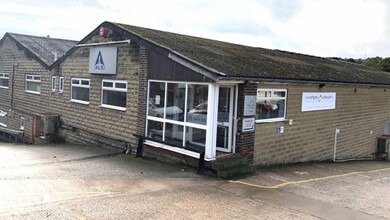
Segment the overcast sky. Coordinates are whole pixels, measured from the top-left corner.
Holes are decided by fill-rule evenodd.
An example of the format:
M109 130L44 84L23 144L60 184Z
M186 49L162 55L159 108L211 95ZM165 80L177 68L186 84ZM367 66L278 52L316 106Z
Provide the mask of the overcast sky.
M390 58L390 0L384 0L55 0L0 0L0 35L10 32L67 39L80 40L104 21L110 21L214 39L247 45L272 49L277 49L301 53L325 57L360 58L380 56Z

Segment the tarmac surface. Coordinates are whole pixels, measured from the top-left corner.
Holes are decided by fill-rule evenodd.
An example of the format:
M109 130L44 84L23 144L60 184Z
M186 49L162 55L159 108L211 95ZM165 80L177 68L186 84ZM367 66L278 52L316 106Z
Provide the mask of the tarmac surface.
M183 165L162 163L154 160L139 159L132 155L121 154L108 149L63 144L47 145L17 145L0 143L0 219L214 219L390 219L390 163L383 161L360 161L341 163L319 163L272 167L259 169L253 175L227 180L218 179L209 175L199 176L194 169Z

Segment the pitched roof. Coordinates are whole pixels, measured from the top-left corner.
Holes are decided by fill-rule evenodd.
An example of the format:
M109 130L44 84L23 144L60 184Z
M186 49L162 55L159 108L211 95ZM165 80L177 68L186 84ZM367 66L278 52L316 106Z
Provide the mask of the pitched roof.
M27 35L12 33L5 33L8 35L20 45L30 52L43 64L48 67L55 62L55 56L57 56L57 59L64 55L67 51L77 44L77 41L61 39L52 38L48 37L43 37Z
M107 22L105 22L100 26L111 25L118 27L131 35L135 35L137 39L142 39L168 51L171 53L180 54L195 64L200 64L216 71L214 72L220 80L225 80L234 79L266 81L299 81L367 84L390 85L390 74L385 72L378 71L366 66L362 65L344 62L330 59L283 51L246 46L202 38L178 34L123 24Z

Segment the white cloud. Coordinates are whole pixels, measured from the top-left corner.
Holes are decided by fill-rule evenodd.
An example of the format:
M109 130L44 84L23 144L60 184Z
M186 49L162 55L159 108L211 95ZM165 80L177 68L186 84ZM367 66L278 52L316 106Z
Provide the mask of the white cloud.
M186 34L216 39L242 44L278 49L323 56L357 57L370 56L390 56L388 39L390 35L390 16L389 12L390 4L385 0L245 0L241 1L231 0L189 0L185 1L177 0L167 0L163 1L149 0L138 1L134 0L125 1L121 0L69 0L59 1L43 0L32 3L26 0L16 0L12 1L0 0L0 35L6 31L38 35L49 35L53 37L80 40L102 22L106 20Z

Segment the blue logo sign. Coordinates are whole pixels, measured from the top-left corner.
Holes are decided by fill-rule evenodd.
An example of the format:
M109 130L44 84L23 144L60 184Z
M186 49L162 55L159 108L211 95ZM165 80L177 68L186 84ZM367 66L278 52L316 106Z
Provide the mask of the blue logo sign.
M95 63L95 69L100 70L104 70L105 68L105 67L102 55L101 56L101 52L100 49Z

